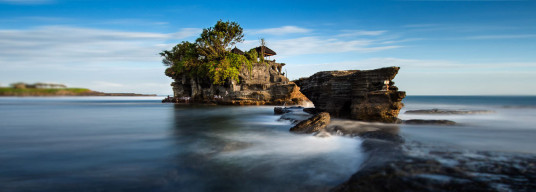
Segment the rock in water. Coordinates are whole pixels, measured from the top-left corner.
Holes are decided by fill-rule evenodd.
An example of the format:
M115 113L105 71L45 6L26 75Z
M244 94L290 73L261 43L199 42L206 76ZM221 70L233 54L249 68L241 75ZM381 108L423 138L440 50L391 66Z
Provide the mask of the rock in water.
M275 115L282 114L286 113L283 107L274 107L274 113Z
M334 117L347 118L364 121L393 123L397 121L399 112L403 105L401 101L405 96L405 92L399 91L392 81L398 72L399 67L389 67L372 70L329 71L319 72L310 77L300 79L294 82L301 88L300 91L312 101L317 109L328 112Z
M300 133L304 133L308 134L320 131L324 129L330 122L330 117L329 113L325 112L322 112L306 120L302 121L290 129L291 132Z

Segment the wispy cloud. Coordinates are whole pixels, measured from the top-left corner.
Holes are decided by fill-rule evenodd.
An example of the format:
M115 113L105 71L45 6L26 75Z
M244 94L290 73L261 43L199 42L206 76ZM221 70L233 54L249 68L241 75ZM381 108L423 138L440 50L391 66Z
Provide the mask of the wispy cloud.
M532 38L536 38L536 34L517 34L513 35L489 35L471 36L466 38L469 39L479 39L483 40L496 39L521 39Z
M367 30L346 30L342 33L337 36L345 37L358 36L376 36L381 35L387 32L386 30L369 31Z
M285 38L267 39L267 45L278 53L278 56L283 57L312 54L329 54L334 53L357 52L363 53L370 52L374 52L404 47L398 43L409 41L417 40L419 39L393 39L390 37L385 37L381 35L387 33L387 31L362 31L344 31L343 33L324 36L307 36L295 38ZM253 47L258 46L258 40L247 40L240 46L247 49Z
M290 34L307 33L311 31L310 29L303 28L295 26L283 26L281 27L276 28L258 29L246 30L246 33L251 34L257 34L276 35L286 35Z
M167 49L173 45L166 43L172 40L177 41L189 37L197 35L201 29L190 28L186 28L174 33L163 33L131 32L112 30L108 30L62 26L45 26L28 29L8 30L0 30L0 60L3 61L0 65L7 65L16 63L29 66L36 65L66 63L88 63L118 61L125 62L158 61L159 59L157 52L161 50Z
M50 4L56 2L53 0L0 0L0 3L15 4L28 5L45 4Z

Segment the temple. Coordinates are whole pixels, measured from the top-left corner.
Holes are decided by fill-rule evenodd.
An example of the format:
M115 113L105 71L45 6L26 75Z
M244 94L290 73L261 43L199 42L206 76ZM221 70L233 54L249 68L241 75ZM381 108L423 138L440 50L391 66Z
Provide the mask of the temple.
M282 71L283 63L278 63L274 60L264 59L263 62L259 61L253 64L251 69L244 67L239 70L239 80L228 79L228 81L222 85L216 85L205 79L193 77L182 74L178 74L173 77L176 81L171 84L174 92L174 96L164 100L165 102L188 103L206 103L227 104L250 105L298 105L310 101L299 91L299 87L288 79ZM276 52L265 46L259 46L254 49L259 53L263 53L264 58L276 55ZM230 52L243 55L246 53L235 47Z

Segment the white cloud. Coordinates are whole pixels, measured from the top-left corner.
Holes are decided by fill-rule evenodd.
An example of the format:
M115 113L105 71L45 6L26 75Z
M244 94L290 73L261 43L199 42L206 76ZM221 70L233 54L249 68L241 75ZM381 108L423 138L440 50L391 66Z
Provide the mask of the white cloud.
M174 33L127 32L123 31L82 28L59 26L45 26L28 29L10 30L0 30L0 61L3 61L0 66L17 64L30 66L39 65L69 63L81 63L81 64L118 61L119 62L143 62L152 61L156 62L161 59L157 54L160 50L168 49L173 45L166 43L171 40L178 40L197 35L201 29L186 28Z
M103 88L111 88L124 87L124 85L122 84L112 82L100 81L96 81L92 82L93 86Z
M308 37L293 38L291 39L267 40L267 46L277 52L279 57L284 57L300 55L315 54L328 54L333 53L356 52L374 52L403 47L401 46L387 43L371 39L366 39L346 40L335 37L310 36ZM258 46L258 41L254 40L250 40L245 42L241 45L247 49L248 48Z
M517 34L515 35L484 35L467 37L467 39L479 39L483 40L494 39L519 39L532 38L536 38L536 34Z
M0 81L6 84L17 81L34 82L58 82L77 87L83 87L106 92L125 92L148 93L168 94L172 91L169 85L171 79L162 74L165 68L161 63L161 58L157 53L163 50L169 49L177 42L199 34L200 29L186 28L174 33L162 33L132 32L63 26L45 26L26 29L8 30L0 30ZM161 86L153 86L157 84Z
M300 33L307 33L312 31L309 29L299 27L295 26L282 26L284 27L272 28L252 30L246 30L246 33L251 34L257 34L276 35L284 35Z
M386 30L369 31L365 30L346 30L341 34L340 34L337 36L343 37L360 36L376 36L381 35L387 32Z

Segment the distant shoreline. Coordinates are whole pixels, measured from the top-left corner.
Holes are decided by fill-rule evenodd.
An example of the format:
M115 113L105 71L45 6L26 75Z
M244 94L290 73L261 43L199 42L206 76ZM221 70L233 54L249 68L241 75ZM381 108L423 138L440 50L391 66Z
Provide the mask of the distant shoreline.
M0 88L0 97L45 97L68 96L158 96L155 94L148 94L126 93L108 93L93 91L88 89L82 88L49 88L45 89L41 88L26 88L22 89L12 88Z

